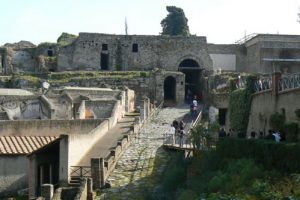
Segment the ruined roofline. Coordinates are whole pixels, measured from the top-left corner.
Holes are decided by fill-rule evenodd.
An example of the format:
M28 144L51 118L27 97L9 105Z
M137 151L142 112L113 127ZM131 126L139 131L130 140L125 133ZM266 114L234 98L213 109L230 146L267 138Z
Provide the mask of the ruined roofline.
M114 34L98 33L80 32L79 35L79 39L81 35L82 36L99 36L104 36L121 37L128 37L145 38L175 38L196 39L194 38L201 39L205 39L206 41L206 36L197 36L193 35L189 36L183 36L177 35L179 36L162 35L135 35L137 34L132 35Z
M238 47L242 45L244 44L233 44L235 43L231 44L226 44L220 43L222 44L212 43L207 43L208 48L210 46L221 46L228 47L233 46Z
M255 44L259 42L282 42L299 43L300 41L300 35L281 34L256 34L256 35L245 41L244 42L245 46L247 46L247 47Z

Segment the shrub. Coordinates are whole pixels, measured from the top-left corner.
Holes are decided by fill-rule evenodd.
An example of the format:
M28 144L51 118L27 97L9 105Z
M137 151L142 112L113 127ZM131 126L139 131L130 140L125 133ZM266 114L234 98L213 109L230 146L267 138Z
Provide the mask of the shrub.
M182 191L177 199L178 200L193 200L197 198L197 196L194 191L190 190L185 190L183 191Z
M294 142L295 142L299 139L298 138L299 127L297 123L291 122L293 123L288 123L284 125L284 129L286 133L286 137L287 141Z
M272 128L276 130L281 129L283 129L285 121L285 117L284 115L277 112L273 113L270 117L270 124Z
M295 112L296 116L300 119L300 109L296 109Z
M265 182L258 180L254 182L251 189L253 194L259 199L262 200L280 200L284 197L277 192L272 190L272 188L268 182Z
M298 161L300 153L300 144L292 143L275 143L274 141L262 140L250 140L230 138L226 138L218 141L217 146L217 154L222 158L228 158L239 159L241 158L252 159L261 164L266 168L270 170L275 169L281 172L288 172L295 173L300 172L300 164Z

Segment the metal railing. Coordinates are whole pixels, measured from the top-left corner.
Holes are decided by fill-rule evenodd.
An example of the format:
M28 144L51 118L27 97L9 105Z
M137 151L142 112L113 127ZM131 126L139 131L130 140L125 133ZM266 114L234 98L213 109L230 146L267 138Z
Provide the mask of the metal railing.
M278 85L278 89L279 91L283 91L291 89L300 88L300 73L296 74L293 74L285 76L280 79L279 78Z
M191 132L192 128L193 128L198 124L199 124L202 118L202 112L201 110L194 121L193 119L188 129L184 135L183 133L183 135L178 132L176 132L174 136L174 134L165 133L164 135L164 139L163 144L167 146L182 148L186 148L191 149L195 147Z
M70 167L71 171L70 176L73 177L91 177L91 167L89 166L72 166Z
M258 92L269 90L271 89L272 85L272 78L270 77L266 77L262 78L259 78L255 83L255 91Z

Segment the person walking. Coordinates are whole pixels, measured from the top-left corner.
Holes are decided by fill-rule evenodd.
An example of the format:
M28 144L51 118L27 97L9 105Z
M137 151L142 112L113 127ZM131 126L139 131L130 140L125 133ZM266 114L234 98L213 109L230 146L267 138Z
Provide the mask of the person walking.
M173 144L174 146L175 142L174 138L176 130L173 124L171 124L171 126L169 130L169 142L172 146Z
M179 134L179 143L180 147L183 147L184 141L184 135L185 135L183 127L182 130L180 127Z

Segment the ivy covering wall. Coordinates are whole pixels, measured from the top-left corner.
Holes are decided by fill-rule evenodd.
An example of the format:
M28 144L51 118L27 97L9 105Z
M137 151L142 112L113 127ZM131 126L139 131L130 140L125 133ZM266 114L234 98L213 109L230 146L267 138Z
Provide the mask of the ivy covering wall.
M247 127L251 108L251 96L255 91L254 85L257 78L257 77L253 75L249 75L246 79L246 84L245 88L239 89L238 89L231 91L229 100L230 120L231 128L232 128L242 137L246 136Z
M123 64L122 55L122 50L121 46L120 41L118 41L116 51L116 66L115 66L117 71L121 71L122 69Z

